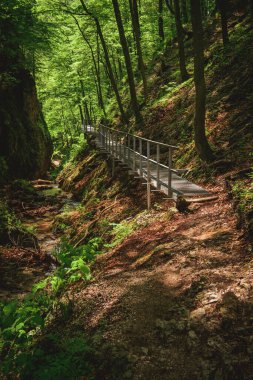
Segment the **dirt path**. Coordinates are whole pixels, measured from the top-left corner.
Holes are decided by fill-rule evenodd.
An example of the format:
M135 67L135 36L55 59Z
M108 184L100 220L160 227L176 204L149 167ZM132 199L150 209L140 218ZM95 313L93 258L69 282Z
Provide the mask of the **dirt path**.
M86 287L80 284L72 290L76 306L73 318L66 328L70 332L77 329L89 332L99 353L96 379L153 379L157 380L228 379L253 379L253 291L253 264L252 253L236 228L236 221L231 205L221 187L219 201L195 207L190 214L175 214L171 221L161 212L161 220L139 230L128 238L112 252L100 257L96 265L94 282Z

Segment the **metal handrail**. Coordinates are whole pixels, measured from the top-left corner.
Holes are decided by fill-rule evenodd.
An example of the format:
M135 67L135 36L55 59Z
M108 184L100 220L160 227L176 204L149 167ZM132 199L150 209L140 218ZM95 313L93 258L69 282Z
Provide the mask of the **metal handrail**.
M157 146L157 144L161 146L165 146L174 149L180 149L176 146L175 146L168 144L153 140L149 139L136 135L133 134L128 132L120 131L116 129L111 127L105 126L104 125L100 123L99 125L103 126L103 127L116 132L116 133L123 134L127 136L129 135L130 136L134 137L138 139L143 139L141 140L156 144Z
M131 169L135 172L142 178L146 179L147 191L147 201L148 209L150 209L151 201L151 185L152 179L155 180L158 191L163 187L167 188L168 192L168 197L172 198L173 193L172 184L172 173L176 174L179 172L172 167L172 156L174 150L178 149L178 147L152 140L126 132L117 130L114 128L100 124L96 127L84 125L84 131L87 133L96 131L98 135L100 145L103 150L111 155L113 160L113 173L115 166L115 159L120 161L127 167ZM166 147L168 151L168 167L160 162L160 146ZM167 181L162 180L160 174L160 169L162 168L167 170ZM151 144L156 146L156 161L151 158ZM151 165L156 167L156 175L152 174L152 170ZM145 145L145 154L143 154L143 142Z

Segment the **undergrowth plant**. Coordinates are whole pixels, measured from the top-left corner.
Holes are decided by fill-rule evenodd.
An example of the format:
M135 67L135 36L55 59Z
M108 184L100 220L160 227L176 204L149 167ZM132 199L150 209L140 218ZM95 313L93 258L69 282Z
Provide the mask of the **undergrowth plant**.
M112 239L111 243L105 245L106 248L112 248L118 245L128 236L134 231L135 227L134 223L124 222L120 222L122 223L109 223L110 226L112 226L112 232L111 230Z
M80 279L87 281L91 279L90 265L95 261L96 256L100 253L99 248L101 244L101 238L94 238L85 245L75 248L66 241L62 242L54 253L59 265L53 274L33 287L32 292L26 296L22 302L14 301L0 302L0 376L8 378L57 380L66 379L75 379L89 371L89 367L83 357L90 350L83 336L74 337L70 339L57 337L57 334L46 334L45 331L48 326L48 322L55 313L60 320L67 320L73 304L70 299L64 300L59 299L62 291L66 286ZM52 352L46 347L41 346L40 339L50 341Z

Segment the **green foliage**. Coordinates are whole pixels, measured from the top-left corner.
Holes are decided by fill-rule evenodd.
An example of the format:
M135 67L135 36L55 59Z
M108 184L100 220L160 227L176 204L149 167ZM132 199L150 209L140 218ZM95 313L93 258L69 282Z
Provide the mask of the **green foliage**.
M0 240L2 239L6 239L6 236L14 230L24 230L24 228L22 225L21 221L16 217L14 213L10 211L6 203L6 202L0 200Z
M112 231L111 232L112 238L113 236L112 241L110 244L106 244L105 247L110 248L114 247L118 245L129 235L134 231L135 227L134 223L130 223L125 221L122 222L117 224L118 223L110 223L109 225L113 227Z
M72 145L75 138L80 132L81 114L85 117L87 123L94 122L101 119L106 120L112 120L113 116L119 113L115 100L115 96L110 83L105 65L104 52L98 37L94 21L89 17L83 17L84 12L79 0L62 2L50 0L38 0L35 9L40 20L46 24L49 16L52 22L49 26L51 34L50 43L53 51L38 57L36 63L39 96L42 102L46 120L57 146ZM111 0L96 1L88 0L84 2L89 9L99 20L108 50L113 69L125 108L129 108L129 100L127 75ZM149 0L145 0L141 5L141 9L139 13L141 34L141 41L144 61L149 67L155 56L161 56L164 48L170 39L175 36L174 16L169 12L165 6L163 15L164 21L165 41L161 42L158 34L157 23L158 16L157 11L158 3ZM125 1L121 0L119 2L137 83L141 78L139 70L129 6ZM104 106L102 106L99 96L98 79L96 73L98 73ZM142 99L142 93L138 89L138 97ZM86 114L88 109L89 119Z
M46 279L34 286L33 291L35 293L39 290L46 288L50 288L54 295L59 295L67 284L70 284L79 280L83 280L88 281L91 279L91 274L90 265L96 260L96 256L100 254L99 248L101 244L101 238L95 238L90 240L87 244L78 247L74 247L65 240L62 241L59 247L56 248L54 254L59 264L53 275L50 276Z
M248 180L243 179L239 180L236 181L232 187L232 192L237 201L238 205L238 211L244 212L244 213L251 210L253 205L253 183L252 181L253 177L253 173L250 175Z
M21 221L14 213L8 206L4 200L0 200L0 243L7 243L11 242L16 244L18 242L19 245L22 245L22 236L30 237L29 236L33 237L34 231L34 227L25 226ZM19 239L20 236L20 241Z
M61 335L56 333L46 335L41 343L29 353L25 352L19 355L19 363L24 363L21 374L22 378L25 379L29 377L32 380L75 380L86 374L91 380L92 372L87 362L87 356L91 355L92 351L88 345L86 340L81 334L74 336L71 338L65 338Z
M8 69L13 69L17 64L17 59L22 61L27 64L28 67L32 68L32 57L36 51L40 51L44 49L48 42L47 38L48 34L48 29L46 23L39 19L33 11L33 9L36 3L34 0L14 0L10 1L5 1L0 3L0 34L1 36L0 51L10 57L11 67ZM6 82L8 74L9 76L8 82L12 81L11 74L6 73L6 78L0 78Z
M53 346L52 352L40 346L37 335L42 334L49 318L51 318L53 312L57 313L58 318L67 319L72 304L69 299L65 304L58 298L65 286L81 279L87 281L91 279L90 265L94 262L96 257L100 252L101 239L95 237L85 245L75 248L64 240L55 252L59 265L53 274L44 280L34 285L32 292L21 302L13 301L0 303L0 357L2 357L2 363L0 367L0 374L19 374L22 379L74 379L90 370L86 362L81 360L89 350L85 338L76 336L70 339L61 338L57 335L47 335L46 339L49 345Z
M1 349L4 350L8 349L12 346L13 342L17 343L24 344L30 341L37 330L43 327L45 323L44 317L51 305L51 299L44 294L37 294L36 299L32 294L25 298L23 302L19 303L16 300L9 303L1 303L0 306L1 313L0 314L1 336Z
M99 247L101 244L101 238L94 238L85 245L80 246L75 248L65 241L62 242L62 243L56 251L55 256L60 264L60 266L57 270L55 275L52 278L50 283L54 292L58 292L64 285L66 283L71 283L76 281L80 279L87 280L91 280L91 274L89 265L93 262L98 254L100 254Z
M35 194L36 192L36 191L30 182L26 180L22 179L17 179L11 183L11 190L14 192L23 192L26 194Z
M47 315L53 304L52 298L43 293L41 294L37 294L35 298L33 294L28 296L20 303L16 301L6 302L0 302L0 324L1 328L0 333L0 354L3 360L0 369L3 373L8 374L17 366L19 366L20 350L28 348L34 340L34 336L44 327Z
M42 333L51 311L62 305L47 294L36 292L28 296L20 303L15 301L7 303L0 303L0 351L2 360L0 367L0 374L4 375L13 376L17 375L22 379L66 379L75 379L79 376L91 372L87 364L86 355L90 350L84 337L80 335L69 338L65 338L58 334L47 334L41 339L37 340L36 337Z

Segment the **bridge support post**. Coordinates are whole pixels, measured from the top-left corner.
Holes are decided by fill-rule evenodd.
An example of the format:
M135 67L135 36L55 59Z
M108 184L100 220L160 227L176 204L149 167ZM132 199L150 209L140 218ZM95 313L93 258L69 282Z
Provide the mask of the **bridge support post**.
M112 177L114 177L115 173L115 159L113 155L112 157Z
M151 181L150 164L150 143L151 142L147 141L147 209L150 210L151 206Z
M161 187L160 178L160 146L161 145L157 144L157 188L159 191Z
M173 149L169 148L168 166L168 197L171 198L172 198L172 170L171 172L172 166L172 150Z
M139 139L139 152L140 156L139 165L139 169L140 173L139 173L142 178L142 139Z
M133 136L133 172L135 172L136 168L136 138L137 137Z

